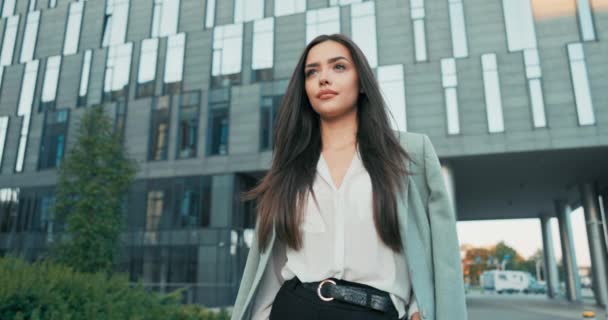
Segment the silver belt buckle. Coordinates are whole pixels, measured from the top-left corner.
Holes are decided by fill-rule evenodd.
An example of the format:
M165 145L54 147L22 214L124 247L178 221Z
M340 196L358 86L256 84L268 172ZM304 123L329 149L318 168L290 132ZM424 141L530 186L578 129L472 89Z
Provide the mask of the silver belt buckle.
M330 279L325 279L319 283L319 285L317 289L317 293L320 299L324 301L331 301L335 299L332 297L324 297L321 292L322 286L326 283L330 283L334 285L336 285L336 282Z

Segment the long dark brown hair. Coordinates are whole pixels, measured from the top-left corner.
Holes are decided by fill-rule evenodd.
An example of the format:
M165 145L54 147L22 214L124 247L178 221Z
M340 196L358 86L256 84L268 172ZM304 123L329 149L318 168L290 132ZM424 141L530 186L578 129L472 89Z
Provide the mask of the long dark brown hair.
M303 218L303 210L307 194L311 193L316 201L312 188L316 173L316 166L322 150L322 143L320 131L320 118L311 105L305 90L304 66L308 53L312 47L322 42L331 40L342 44L350 51L359 77L360 94L357 103L357 118L358 128L356 136L363 164L371 179L373 194L373 215L377 232L382 241L395 252L400 252L402 248L398 221L397 202L397 194L403 194L405 176L410 174L406 165L411 156L400 146L399 138L390 126L385 104L372 70L360 48L349 38L341 34L319 35L307 45L300 57L292 75L285 94L279 108L273 133L273 158L271 168L259 183L251 190L243 194L243 200L257 199L257 234L260 251L266 251L274 226L277 238L296 251L302 247L302 237L299 227Z

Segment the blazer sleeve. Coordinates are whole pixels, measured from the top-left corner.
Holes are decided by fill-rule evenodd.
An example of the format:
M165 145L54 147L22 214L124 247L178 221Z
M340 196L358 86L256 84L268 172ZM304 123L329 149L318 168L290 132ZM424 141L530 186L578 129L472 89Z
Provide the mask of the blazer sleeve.
M459 243L457 235L455 214L442 176L440 163L435 150L428 136L424 134L423 152L424 158L425 176L429 193L427 204L431 234L435 305L435 319L440 320L448 319L453 320L466 320L467 316L462 269L459 250Z
M274 299L284 281L285 281L281 275L281 271L286 261L286 252L282 241L276 239L272 250L270 260L260 281L258 292L252 306L252 320L267 320L269 317Z

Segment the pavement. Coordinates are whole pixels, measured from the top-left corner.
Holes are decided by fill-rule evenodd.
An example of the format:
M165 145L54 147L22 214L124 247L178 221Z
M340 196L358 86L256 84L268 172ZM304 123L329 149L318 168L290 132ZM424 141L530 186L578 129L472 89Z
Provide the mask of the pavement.
M594 305L593 300L585 299L580 303L575 303L569 302L563 298L549 299L543 294L498 294L490 292L483 293L475 291L472 291L467 294L467 305L469 320L511 320L515 319L520 320L552 320L583 319L582 313L585 311L592 311L596 313L596 320L606 320L607 318L604 310Z

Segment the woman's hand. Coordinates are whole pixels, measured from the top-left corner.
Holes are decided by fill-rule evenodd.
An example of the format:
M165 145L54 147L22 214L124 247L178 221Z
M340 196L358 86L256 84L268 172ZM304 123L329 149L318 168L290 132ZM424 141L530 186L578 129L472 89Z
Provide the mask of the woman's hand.
M410 318L410 320L420 320L419 312L415 312Z

